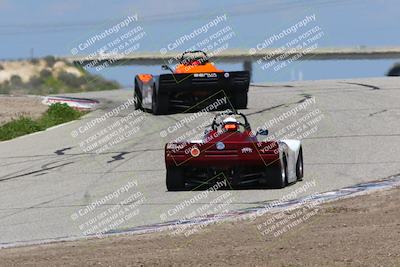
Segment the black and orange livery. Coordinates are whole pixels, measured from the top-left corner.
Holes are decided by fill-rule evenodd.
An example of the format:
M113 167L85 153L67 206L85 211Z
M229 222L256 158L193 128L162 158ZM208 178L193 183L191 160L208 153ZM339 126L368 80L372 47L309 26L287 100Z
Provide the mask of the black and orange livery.
M227 102L228 108L239 109L243 109L247 107L247 96L250 79L250 75L248 71L238 71L226 72L217 68L214 64L210 62L206 53L202 51L189 51L182 54L179 59L179 63L173 71L168 65L161 66L165 70L171 70L170 74L153 75L149 74L138 74L135 78L135 85L136 109L150 110L155 114L166 114L172 109L187 109L193 107L200 108L212 102L216 99L226 97L230 100Z

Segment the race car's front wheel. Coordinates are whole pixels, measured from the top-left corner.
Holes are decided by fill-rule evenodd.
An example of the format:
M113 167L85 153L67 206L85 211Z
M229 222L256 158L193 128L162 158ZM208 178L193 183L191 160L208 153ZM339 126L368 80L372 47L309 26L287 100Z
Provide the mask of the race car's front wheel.
M176 191L185 190L185 180L183 172L183 170L178 168L167 168L166 182L167 190L170 191Z
M235 93L234 96L233 100L235 109L245 109L247 108L248 98L247 92L241 92L239 93Z
M156 93L155 87L153 88L152 101L152 110L153 114L158 115L166 114L168 111L169 102L168 95L165 95Z
M303 157L302 148L300 148L298 157L296 165L296 172L297 180L300 181L302 180L304 174L303 163Z

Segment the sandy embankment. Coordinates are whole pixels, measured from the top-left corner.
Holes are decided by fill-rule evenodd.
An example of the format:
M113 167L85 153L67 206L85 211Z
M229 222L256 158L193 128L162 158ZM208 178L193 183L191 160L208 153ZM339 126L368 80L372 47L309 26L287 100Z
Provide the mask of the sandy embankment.
M258 226L266 222L273 215L267 214L251 222L247 221L243 222L225 223L209 226L188 238L183 235L173 236L167 232L153 234L125 236L41 245L0 250L0 263L6 266L23 265L46 266L73 266L101 265L108 266L169 266L173 265L186 266L198 265L229 266L233 265L244 266L382 266L400 266L400 188L397 188L321 205L314 216L284 233L276 237L271 234L261 235Z
M37 118L41 116L48 108L48 106L42 104L41 101L42 99L40 97L30 96L0 96L0 125L22 116L33 118Z

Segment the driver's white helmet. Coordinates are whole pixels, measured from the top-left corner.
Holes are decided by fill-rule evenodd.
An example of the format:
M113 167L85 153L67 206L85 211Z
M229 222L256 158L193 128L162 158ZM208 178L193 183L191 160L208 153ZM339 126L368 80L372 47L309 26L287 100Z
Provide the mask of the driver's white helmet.
M235 123L237 124L239 123L237 119L231 116L228 117L223 120L223 124L231 123Z

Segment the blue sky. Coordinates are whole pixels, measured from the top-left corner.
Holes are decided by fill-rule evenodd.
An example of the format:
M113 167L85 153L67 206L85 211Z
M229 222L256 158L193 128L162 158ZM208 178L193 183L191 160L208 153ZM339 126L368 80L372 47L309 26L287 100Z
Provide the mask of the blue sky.
M139 18L138 24L144 28L147 36L141 40L138 51L158 51L167 44L203 25L216 15L227 14L229 19L225 22L235 31L235 38L229 40L229 48L251 48L269 36L290 26L310 14L316 14L316 24L324 30L324 37L318 40L318 47L357 46L394 46L399 45L400 28L399 1L393 0L294 0L250 1L228 0L216 1L206 0L178 1L174 0L164 1L157 0L135 1L95 1L5 0L0 0L0 58L28 58L33 47L35 56L54 55L70 55L70 49L97 32L108 28L129 15L138 14ZM301 74L306 79L362 77L383 75L395 60L381 60L380 61L298 62L279 72L266 72L254 65L255 81L281 81L295 79ZM131 84L132 77L138 72L160 72L159 67L126 66L109 68L100 73L107 77L116 79L127 85ZM241 68L241 64L221 66L227 70Z

